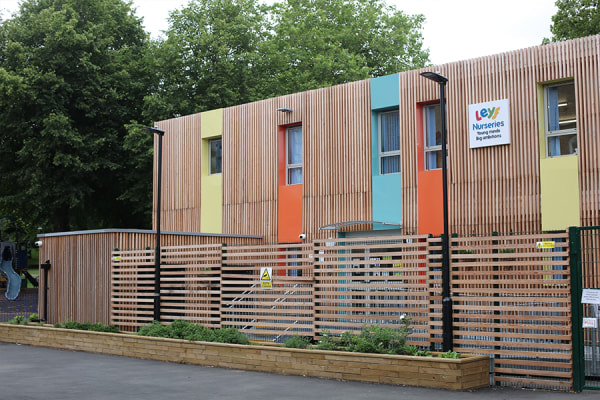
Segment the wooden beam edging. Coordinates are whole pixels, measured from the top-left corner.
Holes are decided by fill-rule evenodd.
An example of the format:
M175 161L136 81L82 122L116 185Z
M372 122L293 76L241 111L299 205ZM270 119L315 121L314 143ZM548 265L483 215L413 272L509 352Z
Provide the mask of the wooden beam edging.
M147 337L125 334L106 333L61 329L48 327L0 324L0 341L4 342L60 349L140 358L180 363L291 375L308 376L332 379L459 390L469 390L489 386L489 357L481 355L465 355L458 359L370 354L315 350L291 349L273 346L243 345L187 341L183 340Z

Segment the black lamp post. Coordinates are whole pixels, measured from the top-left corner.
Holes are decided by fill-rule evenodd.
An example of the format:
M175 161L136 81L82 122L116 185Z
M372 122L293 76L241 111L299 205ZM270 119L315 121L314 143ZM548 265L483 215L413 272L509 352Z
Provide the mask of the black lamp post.
M161 196L162 164L162 141L165 131L155 127L149 127L143 126L140 128L158 135L157 185L157 203L156 226L156 238L155 261L155 281L154 308L153 317L155 321L160 321L160 291L161 289L160 280L161 232Z
M447 143L446 120L445 87L448 79L439 73L427 71L429 72L422 72L421 76L436 82L440 85L440 106L441 128L442 168L443 206L443 225L442 248L442 318L443 340L443 351L453 350L453 309L450 288L450 261L448 217L448 198L447 175Z

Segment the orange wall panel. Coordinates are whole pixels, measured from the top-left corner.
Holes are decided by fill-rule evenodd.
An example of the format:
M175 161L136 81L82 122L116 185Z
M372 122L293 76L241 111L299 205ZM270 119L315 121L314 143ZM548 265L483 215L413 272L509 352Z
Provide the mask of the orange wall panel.
M443 233L443 223L442 170L440 169L428 171L419 171L418 176L418 230L419 234L428 234L439 235Z
M290 243L301 242L299 236L302 232L302 201L303 185L299 185L279 186L278 211L278 243Z

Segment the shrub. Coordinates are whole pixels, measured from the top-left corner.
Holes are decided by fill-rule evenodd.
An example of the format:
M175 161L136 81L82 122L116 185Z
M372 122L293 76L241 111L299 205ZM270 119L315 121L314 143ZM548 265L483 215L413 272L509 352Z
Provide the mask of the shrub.
M56 328L82 330L100 332L119 333L119 328L114 325L107 325L100 323L94 323L86 322L82 323L68 320L62 323L58 323L54 324L55 329Z
M438 358L458 359L460 358L460 353L458 353L450 350L446 352L438 354Z
M28 321L26 317L21 315L18 315L8 321L10 324L21 325L26 325Z
M140 328L137 334L141 336L147 336L169 338L199 341L239 344L250 344L246 336L234 328L221 328L212 330L198 324L194 324L183 320L176 320L168 325L163 325L159 322L155 321L149 325Z
M300 336L296 334L288 338L284 343L284 347L289 348L297 348L304 349L308 348L312 341L311 338L307 337Z
M329 330L323 328L322 335L317 344L315 348L322 350L338 350L340 345L339 341L336 337L332 336Z

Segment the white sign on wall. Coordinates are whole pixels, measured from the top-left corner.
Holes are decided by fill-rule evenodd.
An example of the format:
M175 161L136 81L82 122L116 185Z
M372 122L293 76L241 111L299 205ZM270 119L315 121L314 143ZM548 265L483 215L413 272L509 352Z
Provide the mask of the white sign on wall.
M586 304L595 304L600 305L600 289L583 289L581 303Z
M469 105L469 124L470 148L474 148L507 144L510 144L510 122L509 103L508 99L504 99L494 101Z

